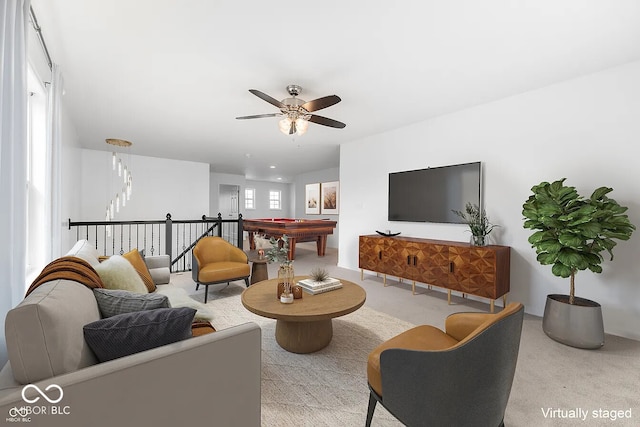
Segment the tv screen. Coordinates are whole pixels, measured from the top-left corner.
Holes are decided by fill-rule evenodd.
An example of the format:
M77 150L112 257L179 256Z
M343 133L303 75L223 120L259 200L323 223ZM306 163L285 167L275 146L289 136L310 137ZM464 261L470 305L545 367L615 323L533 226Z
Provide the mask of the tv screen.
M461 223L462 219L451 210L464 211L465 205L469 202L480 206L481 172L481 162L463 164L391 173L389 173L388 221L432 222L443 223Z

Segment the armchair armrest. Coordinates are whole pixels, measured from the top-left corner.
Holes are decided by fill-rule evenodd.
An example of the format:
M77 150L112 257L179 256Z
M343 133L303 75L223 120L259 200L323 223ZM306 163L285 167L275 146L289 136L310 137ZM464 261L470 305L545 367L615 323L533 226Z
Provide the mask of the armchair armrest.
M63 389L63 399L55 405L62 409L68 407L67 413L56 415L30 415L35 424L56 427L74 425L111 426L123 423L130 425L152 425L158 427L181 425L196 425L212 419L219 425L240 426L260 426L261 398L261 330L254 322L241 325L96 365L36 383L43 391L49 384L57 384ZM0 395L0 412L6 415L11 408L25 406L20 393L23 389L19 388Z
M248 257L246 253L242 250L235 246L231 245L231 247L229 253L230 257L230 261L246 263L248 263Z
M488 313L481 313L465 312L463 313L455 313L447 317L445 321L445 329L446 333L455 339L461 341L486 321L495 316L495 315Z

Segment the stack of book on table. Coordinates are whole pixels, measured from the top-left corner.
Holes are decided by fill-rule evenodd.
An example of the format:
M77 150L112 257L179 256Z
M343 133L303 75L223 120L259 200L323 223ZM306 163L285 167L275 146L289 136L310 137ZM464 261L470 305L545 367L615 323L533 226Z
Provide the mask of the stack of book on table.
M331 278L326 279L326 280L319 282L312 279L305 279L298 281L298 285L306 292L312 294L317 294L341 288L342 284L339 279Z

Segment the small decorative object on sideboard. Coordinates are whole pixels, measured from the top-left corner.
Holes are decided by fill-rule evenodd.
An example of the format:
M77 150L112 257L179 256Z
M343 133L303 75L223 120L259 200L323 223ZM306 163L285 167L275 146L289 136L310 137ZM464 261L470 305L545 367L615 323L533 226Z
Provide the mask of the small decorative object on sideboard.
M451 211L463 219L463 222L469 226L472 235L471 240L471 244L475 246L484 246L488 243L486 238L497 225L491 224L484 208L482 209L477 205L468 202L465 207L465 212L454 210Z
M397 236L401 234L400 232L393 233L389 230L385 230L384 232L376 230L376 233L386 237L392 237Z

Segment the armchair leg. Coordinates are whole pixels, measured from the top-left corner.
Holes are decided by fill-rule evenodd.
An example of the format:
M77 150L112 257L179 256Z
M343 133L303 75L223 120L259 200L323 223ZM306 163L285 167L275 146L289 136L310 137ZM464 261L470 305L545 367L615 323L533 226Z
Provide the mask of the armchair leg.
M208 293L208 285L204 285L205 287L205 292L204 301L205 305L207 303Z
M245 284L247 288L248 288L250 284L249 283L249 279L247 276L245 279L244 277Z
M373 392L370 392L367 414L367 415L365 427L370 427L377 402L377 399L374 397Z

